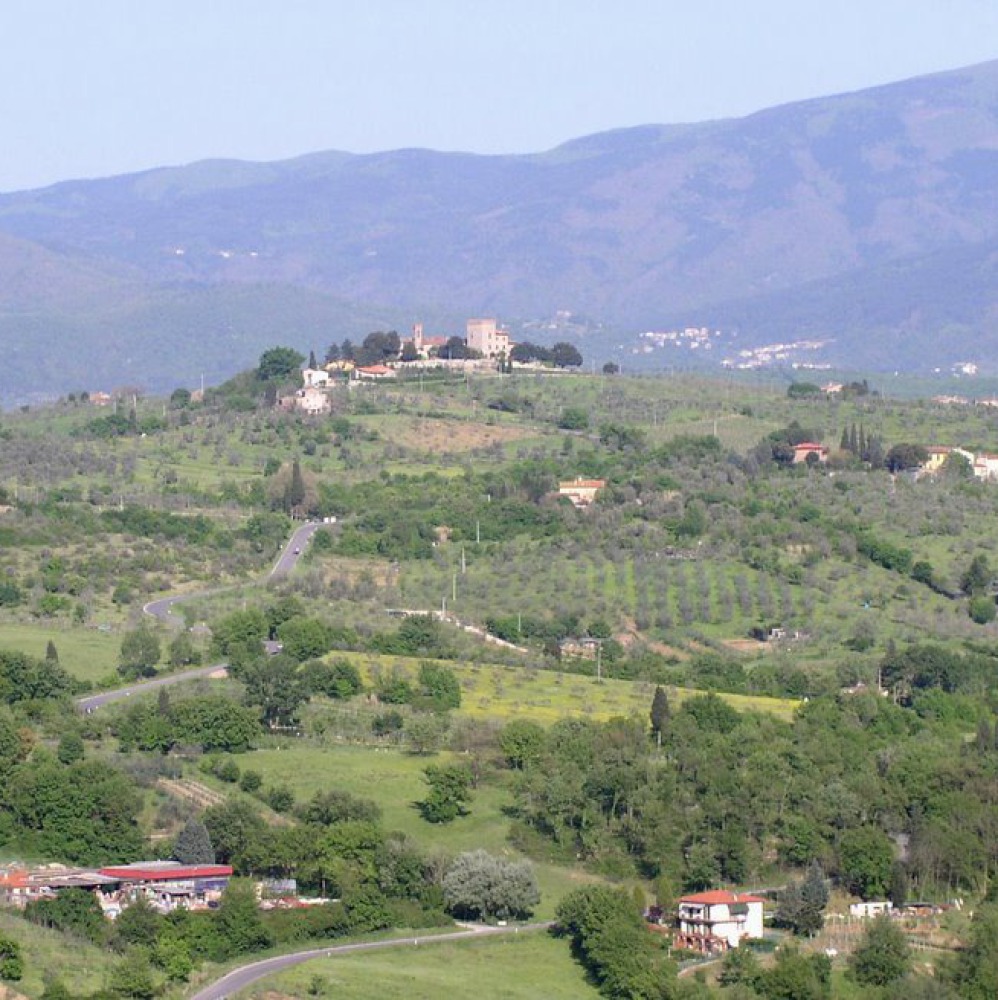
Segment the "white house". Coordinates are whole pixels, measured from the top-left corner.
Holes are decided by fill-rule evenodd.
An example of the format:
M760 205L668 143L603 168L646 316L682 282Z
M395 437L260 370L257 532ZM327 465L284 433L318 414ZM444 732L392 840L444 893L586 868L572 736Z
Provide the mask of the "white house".
M676 937L677 946L691 950L710 953L737 947L742 940L762 937L764 900L760 897L723 890L713 890L681 897L678 903L678 931Z
M323 369L317 369L305 368L302 373L304 386L318 388L328 386L330 379L329 372Z
M986 453L978 453L974 459L972 468L975 478L985 481L991 481L998 480L998 455Z

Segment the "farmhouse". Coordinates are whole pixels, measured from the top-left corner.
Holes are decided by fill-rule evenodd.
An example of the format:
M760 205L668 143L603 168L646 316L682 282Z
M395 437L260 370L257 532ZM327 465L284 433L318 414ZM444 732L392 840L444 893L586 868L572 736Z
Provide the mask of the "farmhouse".
M819 443L811 442L802 442L794 446L794 456L793 460L794 464L798 464L806 462L810 454L815 454L818 462L822 463L827 462L829 451L827 447Z
M942 468L946 460L952 452L952 448L945 446L930 446L926 448L927 460L922 464L922 469L925 473L932 474L938 473Z
M58 864L32 870L14 868L0 873L0 902L24 908L29 902L55 896L64 889L75 888L94 892L104 915L113 920L136 898L145 897L159 912L168 912L180 908L194 910L208 908L217 903L232 874L232 867L225 865L187 865L170 861L153 861L95 869L68 868Z
M310 386L295 391L293 394L281 397L277 401L278 408L288 411L297 411L313 416L325 414L331 412L331 401L329 395L322 389Z
M563 481L559 483L559 494L569 498L573 505L579 508L587 507L594 501L598 492L606 486L605 480L599 479L585 479L579 477L570 481Z
M98 872L102 877L116 880L118 887L111 893L98 892L98 899L107 916L115 917L125 905L142 895L158 910L165 913L177 909L205 909L218 902L232 874L231 866L213 864L189 865L168 861L155 861L103 868Z
M562 657L577 657L592 660L597 659L597 652L600 645L600 640L588 637L580 638L565 638L559 642L559 652Z
M998 455L987 453L978 453L975 458L972 465L973 473L978 480L987 481L991 481L998 480Z
M376 364L372 365L354 367L353 374L354 379L361 380L378 381L397 377L397 373L394 369L382 364Z
M676 946L695 951L713 953L737 947L742 940L763 937L763 914L764 900L759 897L722 890L714 890L681 897L678 904L678 930L676 934Z

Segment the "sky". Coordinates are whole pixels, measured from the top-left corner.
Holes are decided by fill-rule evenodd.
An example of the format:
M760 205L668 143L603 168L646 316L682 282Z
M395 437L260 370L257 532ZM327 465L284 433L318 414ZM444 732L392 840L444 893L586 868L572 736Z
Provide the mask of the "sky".
M0 0L0 192L37 187L63 180L105 176L217 157L272 161L332 148L359 153L410 147L489 153L538 152L585 134L638 124L686 122L740 116L777 104L849 91L998 58L998 0L490 0Z

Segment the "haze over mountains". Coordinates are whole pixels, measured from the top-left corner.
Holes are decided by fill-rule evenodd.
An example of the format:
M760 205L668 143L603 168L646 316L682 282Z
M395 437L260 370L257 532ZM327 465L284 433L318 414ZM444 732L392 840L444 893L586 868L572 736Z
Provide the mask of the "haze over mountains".
M777 107L745 118L679 126L650 125L588 136L536 155L484 156L410 149L362 156L331 151L271 164L213 161L0 196L0 398L10 398L129 382L155 389L225 377L277 342L323 351L329 342L422 319L433 332L459 333L465 316L495 314L513 326L567 311L587 318L589 332L581 346L588 359L628 352L641 331L706 326L724 331L713 360L774 341L821 340L806 360L859 368L921 371L972 360L983 371L998 371L998 61L864 91ZM678 347L647 355L651 364L676 364Z

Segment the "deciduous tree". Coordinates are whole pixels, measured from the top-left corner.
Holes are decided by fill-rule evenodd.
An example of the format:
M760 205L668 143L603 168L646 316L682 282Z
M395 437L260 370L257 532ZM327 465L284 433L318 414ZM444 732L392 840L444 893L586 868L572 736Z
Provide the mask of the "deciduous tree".
M420 811L425 819L433 823L448 823L467 813L467 806L471 799L471 789L472 775L470 769L465 765L454 764L452 765L430 765L424 771L424 779L429 787L428 795L419 805Z
M444 876L442 885L446 907L458 917L481 919L527 917L539 901L540 897L532 865L527 861L508 862L493 856L482 850L459 854Z
M851 977L858 983L865 986L885 986L902 978L909 970L911 963L910 950L903 931L888 916L881 916L869 922L859 945L848 960Z
M151 629L143 625L138 628L126 633L121 643L118 671L125 677L136 678L153 676L156 672L156 666L160 660L161 650L159 638Z

